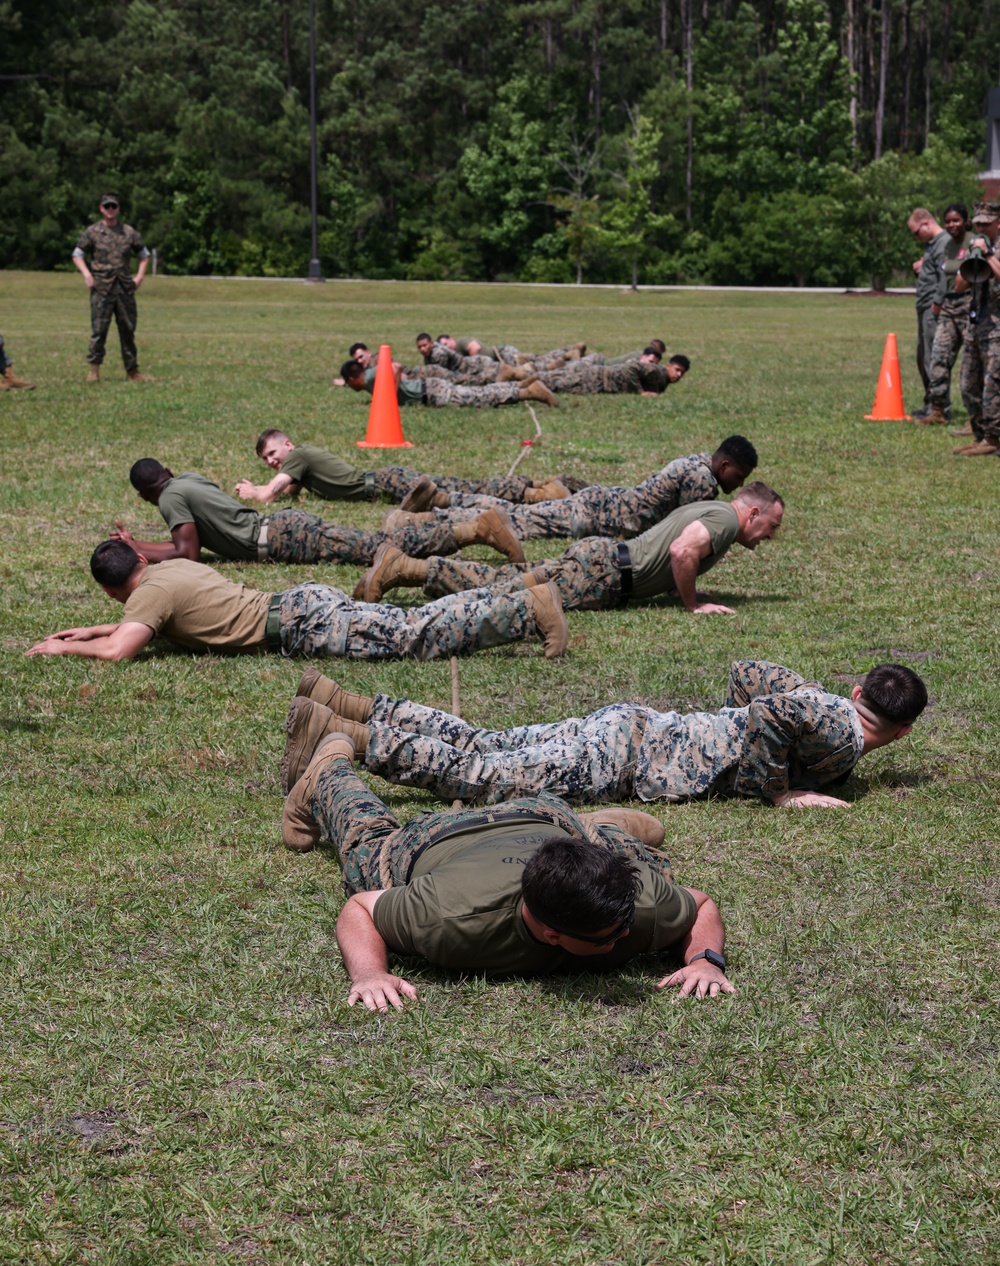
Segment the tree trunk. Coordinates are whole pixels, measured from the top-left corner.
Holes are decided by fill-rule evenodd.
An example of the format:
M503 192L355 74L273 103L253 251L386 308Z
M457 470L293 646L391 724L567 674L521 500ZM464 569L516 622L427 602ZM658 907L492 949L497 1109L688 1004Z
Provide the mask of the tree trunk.
M599 7L591 34L592 68L592 86L595 138L599 139L601 135L601 68L600 23L602 14Z
M693 29L693 10L694 0L682 0L684 53L687 94L687 144L686 167L686 222L690 226L693 219Z
M889 0L881 0L881 38L879 68L879 83L875 119L875 136L874 157L877 161L882 155L886 96L890 43L890 13Z
M904 0L902 12L902 45L901 58L903 66L903 78L902 111L899 138L899 148L904 151L910 149L910 109L912 61L910 0Z
M856 151L858 146L858 82L861 68L856 64L856 52L854 0L847 0L845 17L846 37L846 58L848 63L850 79L849 86L849 114L851 122L852 142L852 149Z

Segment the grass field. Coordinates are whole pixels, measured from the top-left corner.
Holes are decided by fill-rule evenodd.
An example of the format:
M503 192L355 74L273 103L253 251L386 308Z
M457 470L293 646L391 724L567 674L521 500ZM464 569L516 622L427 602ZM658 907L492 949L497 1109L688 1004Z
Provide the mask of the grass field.
M158 383L126 385L112 332L102 385L84 386L88 304L77 276L0 274L0 325L17 368L39 390L0 393L2 844L2 1100L0 1104L0 1261L43 1263L713 1263L995 1263L998 1259L997 752L1000 745L998 461L955 459L941 430L866 422L887 331L898 333L909 405L916 406L912 299L335 283L313 288L293 283L150 279L140 295L139 363ZM572 616L569 654L547 663L535 642L485 653L460 665L463 715L491 726L559 718L626 697L680 708L718 706L733 657L772 658L844 691L875 662L897 657L925 675L933 703L908 740L866 757L847 788L848 812L798 812L725 801L659 807L677 877L715 896L727 922L735 996L701 1005L652 993L658 960L615 975L486 984L407 964L423 1001L387 1018L352 1010L332 932L342 893L330 854L289 855L279 844L281 724L303 664L272 658L193 656L160 645L133 663L24 658L23 650L52 630L118 618L86 567L91 549L119 517L141 536L165 536L159 516L132 493L126 471L142 455L230 486L265 469L252 452L257 432L272 424L349 456L366 429L367 401L328 385L351 340L387 341L405 358L422 327L546 348L576 338L613 353L658 335L693 358L692 373L662 399L566 397L518 468L624 484L738 431L758 445L761 476L788 500L783 531L753 555L736 547L705 585L739 615L695 620L670 603ZM534 427L522 408L404 411L410 465L462 474L505 473ZM450 703L448 663L335 667L348 687ZM356 570L222 565L223 573L274 591L313 576L351 588ZM332 517L377 527L378 507L311 505ZM403 817L433 802L375 781Z

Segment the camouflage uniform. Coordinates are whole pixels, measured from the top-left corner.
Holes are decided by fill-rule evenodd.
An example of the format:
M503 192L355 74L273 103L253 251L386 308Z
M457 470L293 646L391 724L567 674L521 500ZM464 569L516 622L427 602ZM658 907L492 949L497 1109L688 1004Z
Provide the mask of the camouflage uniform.
M500 363L484 355L474 356L464 356L459 352L435 341L429 354L424 357L425 367L442 370L460 377L456 380L465 385L479 386L495 383Z
M538 370L547 368L554 362L564 360L574 349L564 347L537 354L523 353L516 346L505 344L482 344L482 350L479 355L513 366L523 363L526 357ZM463 355L461 343L467 344L468 340L458 340L459 345L458 352Z
M515 382L493 383L489 385L478 387L463 386L440 379L430 379L425 382L425 403L430 406L456 405L478 407L495 407L508 404L513 404L519 402L519 384Z
M1000 440L1000 280L994 277L988 283L988 297L986 309L978 322L972 323L971 319L966 331L960 380L961 392L974 435L979 439Z
M670 383L665 370L661 365L632 361L624 364L601 366L583 359L569 364L563 368L539 375L539 381L556 393L588 394L621 393L637 394L646 391L663 392Z
M438 516L450 522L471 519L494 504L507 513L520 540L561 537L579 538L591 535L634 537L660 521L680 505L717 499L719 487L711 468L711 455L706 453L677 459L634 487L612 487L592 485L567 498L512 507L503 505L475 494L453 494L450 508L437 511Z
M137 324L137 308L135 298L135 285L130 268L130 258L133 251L140 260L148 257L149 253L140 234L131 226L119 223L112 227L100 221L90 226L81 234L73 253L75 257L93 256L89 265L94 281L90 294L92 332L86 361L99 366L104 361L106 337L113 316L117 324L125 372L137 371L138 365L134 335Z
M402 827L383 801L369 790L346 760L334 760L320 776L311 802L312 814L324 837L337 847L346 895L404 885L409 881L416 858L437 843L455 834L478 830L494 823L508 826L512 823L550 825L589 839L631 859L648 864L673 880L666 856L645 848L639 841L618 827L583 822L560 798L544 793L530 799L514 800L495 810L463 809L422 813Z
M432 363L405 370L408 377L426 380L437 379L461 385L474 386L488 385L496 382L501 367L499 363L486 357L463 358L463 369L452 370Z
M484 510L496 503L507 509L507 503L522 503L526 489L533 487L532 481L525 476L513 475L470 479L436 474L430 476L438 489L452 494L478 496L485 499ZM395 466L379 468L372 472L374 495L396 502L402 501L414 483L422 477L422 473L410 468ZM475 518L476 513L466 517Z
M385 604L356 603L334 586L306 583L279 594L278 615L281 652L286 656L339 657L354 659L392 659L408 657L424 660L446 657L522 640L536 632L534 612L524 593L501 593L491 590L475 590L447 597L417 608L403 609Z
M542 583L554 582L559 590L564 609L603 610L621 605L621 572L619 567L617 543L608 537L588 537L570 546L560 558L494 567L486 563L471 560L430 557L428 561L428 575L423 587L424 594L432 598L473 588L488 586L501 591L513 592L524 588L524 574L531 572L542 578Z
M946 411L950 408L951 372L967 332L970 298L968 293L956 295L954 289L959 267L966 254L972 234L967 232L961 242L951 239L946 243L940 268L943 290L935 299L940 305L929 362L927 393L928 402Z
M261 519L267 527L267 561L297 564L328 562L362 565L370 565L380 544L387 540L414 557L455 553L460 547L449 524L414 524L387 532L365 530L328 521L302 510L284 509Z
M790 789L814 790L847 777L863 751L864 734L854 704L778 665L753 660L733 663L725 704L718 713L662 713L638 704L616 704L584 717L496 732L474 729L455 717L408 701L376 696L364 763L368 770L397 783L425 788L442 798L482 804L548 791L578 803L629 799L678 801L712 794L755 796L771 801Z

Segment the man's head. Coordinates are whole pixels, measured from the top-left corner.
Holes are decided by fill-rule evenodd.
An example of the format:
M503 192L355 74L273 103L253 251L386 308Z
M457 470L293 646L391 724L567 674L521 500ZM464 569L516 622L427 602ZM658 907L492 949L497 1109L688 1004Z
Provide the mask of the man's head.
M984 235L992 242L996 241L1000 222L1000 201L983 201L976 204L972 219L972 225L973 231Z
M730 494L741 487L757 466L758 456L755 447L745 437L733 435L724 440L713 455L711 461L711 469L723 492Z
M910 232L921 244L925 244L940 231L940 227L937 223L932 213L924 207L916 207L907 221L907 227Z
M784 501L773 489L763 482L756 481L741 488L733 497L731 503L738 515L740 527L735 539L741 545L753 551L762 540L773 538L781 525L784 509Z
M416 337L416 345L419 352L425 358L429 356L433 348L434 344L433 340L427 332L421 332Z
M688 357L682 354L676 354L668 360L666 367L666 372L671 383L675 383L689 371L690 367L690 361Z
M547 943L581 957L608 953L618 941L628 935L635 914L635 899L641 887L641 881L635 868L628 860L581 838L554 836L544 842L529 859L522 874L522 896L532 932Z
M91 555L90 566L93 578L113 598L124 603L133 585L147 565L146 560L128 544L122 541L109 539L101 542Z
M349 357L353 360L355 360L365 368L369 367L373 358L368 346L361 342L355 342L349 349Z
M903 665L888 663L871 668L862 684L854 687L851 697L859 714L865 736L864 751L888 744L908 734L914 723L926 706L928 699L926 687L921 678L911 669Z
M654 338L649 340L648 346L658 351L661 357L666 354L666 345L664 341L658 338Z
M284 460L288 453L294 449L294 444L284 432L272 428L262 432L256 443L256 452L273 471L280 473Z
M152 504L158 504L160 495L167 482L174 477L172 472L155 459L145 458L134 463L129 474L130 482L142 499Z
M660 364L662 355L657 348L652 345L648 345L641 354L640 360L645 363L649 363Z
M438 336L436 341L451 350L457 350L456 338L448 334L443 333Z
M347 360L341 367L340 375L344 380L347 387L358 392L363 391L365 387L365 367L356 359Z
M116 192L107 192L102 195L99 202L99 206L102 218L106 224L113 226L117 223L120 209L120 199Z

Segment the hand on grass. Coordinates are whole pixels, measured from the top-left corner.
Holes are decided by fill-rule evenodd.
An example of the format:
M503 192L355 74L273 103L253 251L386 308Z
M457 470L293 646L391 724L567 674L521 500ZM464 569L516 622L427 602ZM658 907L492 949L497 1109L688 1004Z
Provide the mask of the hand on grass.
M385 1012L390 1005L401 1010L404 1002L400 994L411 1000L416 1000L418 996L417 990L402 978L388 973L380 972L353 982L347 1001L350 1007L361 1001L367 1010Z
M780 807L806 808L811 807L836 808L849 808L849 802L822 793L800 790L798 791L789 791L774 798L773 803Z
M694 996L699 999L718 997L720 993L734 993L735 989L723 971L704 959L700 959L657 981L656 988L661 989L677 986L680 990L680 997Z
M691 614L700 615L723 614L735 615L737 613L733 609L721 604L709 602L698 602L692 610Z

